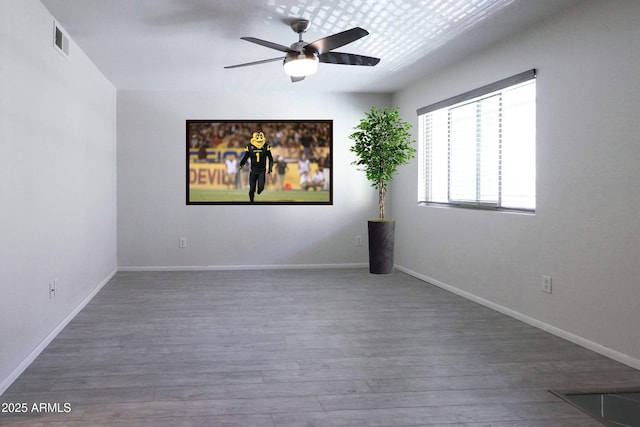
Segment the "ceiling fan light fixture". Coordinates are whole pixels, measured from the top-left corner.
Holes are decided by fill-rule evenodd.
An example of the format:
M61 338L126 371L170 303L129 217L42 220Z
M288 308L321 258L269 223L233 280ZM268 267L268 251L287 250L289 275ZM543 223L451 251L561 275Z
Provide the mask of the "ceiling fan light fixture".
M287 55L284 62L284 70L287 75L294 77L305 77L316 73L318 68L319 60L317 55L313 54L301 54L297 55Z

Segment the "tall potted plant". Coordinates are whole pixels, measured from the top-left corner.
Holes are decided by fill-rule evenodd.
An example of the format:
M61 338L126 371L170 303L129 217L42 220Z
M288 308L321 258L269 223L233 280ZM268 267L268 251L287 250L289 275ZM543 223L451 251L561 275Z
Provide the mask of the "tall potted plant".
M394 261L395 221L385 218L385 198L388 184L397 172L398 167L409 162L415 155L416 150L410 145L416 141L411 138L410 130L412 126L401 119L397 108L377 108L373 106L360 121L354 132L348 137L355 142L349 150L357 155L357 160L351 163L365 172L372 186L378 190L379 210L379 219L368 221L369 245L369 264L371 273L380 274L392 273Z

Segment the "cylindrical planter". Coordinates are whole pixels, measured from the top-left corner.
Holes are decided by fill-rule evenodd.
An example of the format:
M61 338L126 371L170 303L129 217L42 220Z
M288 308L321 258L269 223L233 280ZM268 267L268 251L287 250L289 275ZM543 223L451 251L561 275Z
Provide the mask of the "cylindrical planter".
M391 220L369 220L368 225L369 261L370 273L377 274L388 274L393 272L394 260L394 249L395 221Z

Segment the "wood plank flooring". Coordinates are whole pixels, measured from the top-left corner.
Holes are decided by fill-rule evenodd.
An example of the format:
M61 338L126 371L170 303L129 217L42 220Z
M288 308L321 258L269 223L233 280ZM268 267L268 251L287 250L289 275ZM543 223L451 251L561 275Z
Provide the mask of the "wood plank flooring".
M0 424L38 426L312 426L589 427L602 425L552 394L547 389L589 389L640 386L640 372L399 272L388 275L370 275L366 269L314 270L150 272L119 272L0 398L5 411L9 404L27 403L27 414L0 413Z

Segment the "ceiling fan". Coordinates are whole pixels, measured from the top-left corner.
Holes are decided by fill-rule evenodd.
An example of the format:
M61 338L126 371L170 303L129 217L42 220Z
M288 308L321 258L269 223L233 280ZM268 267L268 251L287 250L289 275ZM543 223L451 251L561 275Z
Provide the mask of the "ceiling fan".
M283 60L284 70L291 78L292 83L303 80L306 76L316 73L319 62L325 63L364 66L375 66L381 59L357 54L337 52L333 50L355 41L369 34L365 29L357 27L319 39L309 44L302 40L302 33L306 32L309 26L309 21L304 19L295 19L290 24L291 29L298 34L299 38L298 42L294 43L289 47L253 37L241 37L241 39L283 52L286 56L223 67L228 69L254 65Z

